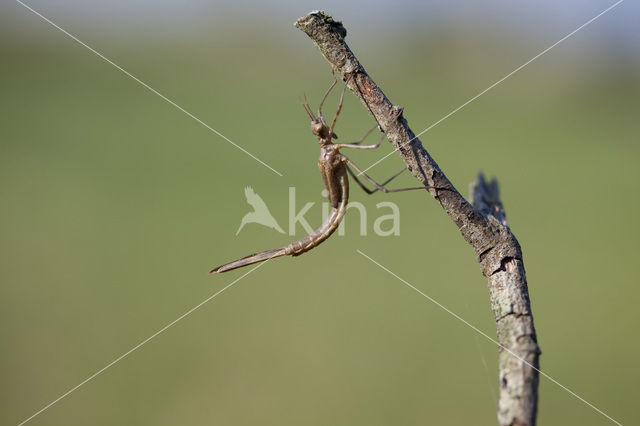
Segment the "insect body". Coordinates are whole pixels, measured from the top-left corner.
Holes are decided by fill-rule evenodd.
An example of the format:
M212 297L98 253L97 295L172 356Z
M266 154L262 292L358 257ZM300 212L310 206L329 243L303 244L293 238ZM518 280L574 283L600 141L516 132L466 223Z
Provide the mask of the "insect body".
M327 239L338 227L346 212L349 193L349 182L348 175L351 175L364 191L371 194L379 190L386 192L394 192L417 189L426 189L426 186L396 189L387 189L384 185L403 172L406 168L397 173L380 185L361 170L347 157L340 152L341 148L364 149L374 149L379 147L385 135L374 145L361 145L365 138L372 132L375 127L368 132L361 140L354 143L342 144L336 144L331 140L339 138L334 132L334 128L342 107L346 88L346 83L342 92L337 110L330 127L322 114L322 106L332 88L337 84L336 78L324 96L319 106L317 115L314 115L308 103L303 103L304 108L311 120L311 131L317 138L320 145L320 153L318 164L325 186L328 192L328 197L332 210L325 222L315 231L303 239L293 242L286 246L253 254L223 265L211 270L212 274L224 272L277 257L288 255L296 256L306 252L317 246ZM377 188L372 190L362 183L351 168L352 167Z

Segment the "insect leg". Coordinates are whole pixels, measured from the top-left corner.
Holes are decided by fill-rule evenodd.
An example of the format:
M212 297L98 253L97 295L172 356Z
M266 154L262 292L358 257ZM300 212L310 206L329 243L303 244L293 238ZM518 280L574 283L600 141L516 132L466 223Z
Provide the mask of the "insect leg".
M372 189L367 188L364 184L357 176L349 166L347 166L347 170L350 175L361 188L368 194L372 194L378 191L378 188L372 190ZM384 182L379 185L382 187L401 174L406 170L406 167L401 170L389 178Z
M331 91L337 83L337 76L336 78L334 74L334 80L326 92L318 108L318 115L319 117L323 115L322 114L321 110L324 103L327 97Z
M344 95L346 91L348 83L351 78L351 76L350 76L345 83L345 84L342 91L337 109L330 129L330 134L334 134L334 128L339 115L341 111L343 105Z
M364 172L351 160L347 157L343 156L346 162L368 181L373 184L376 189L386 193L398 192L412 190L417 190L421 189L423 190L432 188L439 189L450 189L445 187L440 188L428 186L411 187L394 189L389 189L384 186L385 185L394 178L403 172L406 168L399 172L394 175L382 184L380 184ZM356 176L354 172L348 167L346 168L351 175L361 187L361 188L365 189L363 185ZM376 191L374 190L369 190L368 188L364 191L370 194Z

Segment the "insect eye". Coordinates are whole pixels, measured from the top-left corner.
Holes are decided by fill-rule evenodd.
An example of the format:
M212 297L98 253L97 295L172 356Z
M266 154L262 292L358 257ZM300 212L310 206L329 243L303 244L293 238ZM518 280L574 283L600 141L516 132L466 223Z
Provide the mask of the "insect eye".
M321 131L323 127L323 124L319 122L313 122L311 128L313 133L317 135L320 134Z

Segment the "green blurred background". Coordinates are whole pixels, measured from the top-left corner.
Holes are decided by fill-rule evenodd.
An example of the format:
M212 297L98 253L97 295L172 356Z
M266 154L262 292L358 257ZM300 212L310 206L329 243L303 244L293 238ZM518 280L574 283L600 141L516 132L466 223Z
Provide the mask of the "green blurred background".
M296 186L298 203L317 201L306 218L314 225L321 223L321 181L316 165L318 148L298 99L305 93L315 106L331 80L330 69L309 39L292 25L295 19L319 7L346 23L350 47L394 103L402 105L413 131L419 132L609 6L613 2L398 2L297 2L214 4L196 0L181 2L94 2L33 0L31 6L282 173L279 177L20 5L9 0L0 7L0 175L1 373L0 424L17 424L247 271L208 277L209 268L249 253L286 244L292 238L254 224L234 236L242 216L250 210L242 190L252 185L286 230L289 186ZM434 200L417 192L368 196L354 188L351 198L367 205L369 236L359 236L355 210L346 215L346 236L335 236L314 251L299 258L283 258L265 265L34 419L33 425L357 425L494 424L497 389L495 346L355 252L358 248L493 337L495 330L486 285L472 251ZM639 6L627 1L422 136L423 143L462 192L480 169L499 178L510 224L523 247L544 371L619 421L631 424L637 416L638 350L638 240L640 39L636 28ZM539 424L609 424L605 418L545 378L540 381ZM337 128L342 140L357 140L374 122L349 93ZM393 200L401 209L401 236L380 238L371 232L379 201ZM381 181L403 166L395 154L370 172ZM378 151L350 154L364 168L391 150L387 143ZM334 111L337 92L328 100L327 113ZM397 186L415 183L405 175Z

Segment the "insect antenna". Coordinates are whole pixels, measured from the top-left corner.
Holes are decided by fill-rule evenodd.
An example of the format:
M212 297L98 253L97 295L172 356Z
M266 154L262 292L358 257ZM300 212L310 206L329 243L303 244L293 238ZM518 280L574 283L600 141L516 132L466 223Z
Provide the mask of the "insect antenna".
M311 109L305 94L304 96L305 102L300 101L303 107L311 119L312 121L316 119Z

